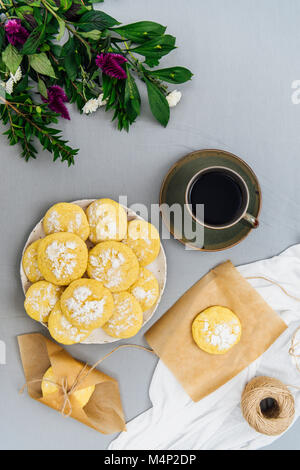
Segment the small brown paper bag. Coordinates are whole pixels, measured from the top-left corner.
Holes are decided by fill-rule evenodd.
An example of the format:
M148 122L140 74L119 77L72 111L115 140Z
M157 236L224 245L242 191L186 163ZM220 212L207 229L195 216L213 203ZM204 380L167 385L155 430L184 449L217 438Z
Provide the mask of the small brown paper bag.
M74 384L85 365L72 357L60 346L49 340L40 334L31 334L18 337L20 352L27 384L28 392L31 398L52 408L61 412L64 405L64 395L63 390L43 397L41 387L41 381L46 371L52 366L55 377L60 378L59 383L66 379L69 389ZM119 390L118 382L100 371L95 369L91 371L91 367L87 367L84 372L83 379L79 381L77 391L95 385L95 390L88 403L84 408L80 407L77 400L71 395L69 397L71 408L71 417L103 434L111 434L125 430L126 428Z
M153 349L175 376L193 401L197 402L225 384L247 367L266 351L285 330L287 326L250 284L241 275L229 261L212 270L188 291L178 301L145 335L148 342ZM240 319L242 326L242 337L240 342L224 355L218 356L209 354L199 349L193 339L192 332L192 323L196 316L207 308L216 305L227 307L233 311Z

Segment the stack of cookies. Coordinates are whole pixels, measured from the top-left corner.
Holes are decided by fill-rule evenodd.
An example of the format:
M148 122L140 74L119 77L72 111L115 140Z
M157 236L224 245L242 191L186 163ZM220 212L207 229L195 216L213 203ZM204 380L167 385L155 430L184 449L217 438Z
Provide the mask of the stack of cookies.
M26 294L25 309L28 315L36 321L47 323L51 336L61 344L68 345L79 343L86 340L95 329L101 328L112 337L121 339L131 337L138 333L143 324L143 314L155 305L159 297L159 284L153 273L145 268L156 259L160 251L160 237L155 227L143 220L137 219L128 222L126 212L121 205L111 199L102 199L94 202L89 206L86 212L76 204L60 203L50 208L43 219L43 228L46 236L30 245L25 251L22 262L24 271L31 284Z

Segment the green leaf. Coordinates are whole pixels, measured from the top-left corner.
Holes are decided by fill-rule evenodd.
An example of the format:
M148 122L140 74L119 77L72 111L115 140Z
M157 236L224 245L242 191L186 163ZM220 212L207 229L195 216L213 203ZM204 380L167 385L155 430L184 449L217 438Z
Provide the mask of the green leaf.
M48 76L52 78L56 78L56 76L53 68L51 63L46 54L47 53L41 53L37 54L34 54L29 56L29 62L31 67L38 73Z
M170 108L167 99L157 86L150 81L149 79L145 78L145 82L147 87L149 102L152 113L159 123L165 127L167 126L170 118Z
M46 85L44 81L40 78L39 77L38 84L38 90L43 97L47 99L48 97L48 93Z
M75 54L70 54L64 58L64 66L66 70L66 72L71 81L73 81L75 80L77 76L78 68L76 60Z
M60 57L63 58L64 66L65 69L67 74L71 81L75 80L78 70L78 65L77 63L75 51L76 47L74 39L74 37L70 37L69 39L64 45L61 50L61 52Z
M60 53L60 57L65 57L75 52L76 47L75 44L74 38L75 37L71 36L70 37L66 43L65 43L61 49Z
M3 47L5 42L5 32L4 28L0 28L0 49L1 51Z
M59 32L56 38L57 41L59 42L63 37L65 33L66 27L66 23L60 18L58 17L56 18L59 24Z
M127 39L131 40L137 43L142 43L148 40L163 36L167 28L155 22L145 21L134 23L115 28L112 30Z
M6 93L5 84L4 82L0 82L0 97L4 98L6 97ZM1 107L3 104L3 103L1 100L0 103Z
M36 53L38 47L39 47L42 42L44 38L45 27L43 26L38 26L38 27L33 30L33 31L27 39L21 51L22 55L30 55Z
M131 122L135 121L136 117L140 114L141 103L141 99L140 94L136 82L131 73L129 65L127 63L126 68L127 74L127 78L125 88L125 95L124 100L128 117L130 118Z
M28 74L26 74L22 80L15 86L14 90L14 94L17 94L25 92L29 93L28 92Z
M2 56L3 61L7 67L9 71L13 74L15 74L20 65L22 61L23 57L18 51L17 49L10 44L9 44L5 50L3 51Z
M59 9L59 8L54 0L47 0L47 3L50 4L52 10L54 11L58 11Z
M102 78L103 96L103 100L105 100L110 97L113 87L115 83L116 79L114 79L105 74L103 74Z
M137 53L146 57L153 58L161 57L168 54L170 52L175 49L176 38L170 35L166 35L159 38L148 41L139 46L135 48L131 49L131 51Z
M56 44L52 44L51 46L51 50L54 55L56 58L60 58L61 56L62 46Z
M103 30L114 26L120 24L118 21L105 13L100 11L96 11L92 10L84 14L80 19L78 23L78 27L83 31L88 32L86 31L98 30L102 31Z
M41 0L34 0L36 1L32 1L30 4L31 7L40 7L41 5Z
M16 9L16 13L18 17L22 20L24 20L25 16L33 13L33 8L29 6L21 6Z
M71 1L73 0L60 0L60 4L64 11L66 11L71 7L73 2Z
M101 31L95 30L91 30L93 31L84 32L80 32L80 35L85 38L90 39L97 41L99 40L102 34Z
M147 73L159 79L169 83L178 84L184 83L191 79L193 75L191 71L183 67L173 67L171 68L167 68L153 71L147 70Z
M161 57L157 56L158 57L153 58L155 57L146 57L145 61L145 65L146 64L151 68L155 68L153 67L159 66Z

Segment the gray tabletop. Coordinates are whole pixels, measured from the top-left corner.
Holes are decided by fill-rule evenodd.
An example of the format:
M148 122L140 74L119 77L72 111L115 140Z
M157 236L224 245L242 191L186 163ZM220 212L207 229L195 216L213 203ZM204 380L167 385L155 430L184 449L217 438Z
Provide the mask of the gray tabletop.
M195 75L193 81L181 87L183 94L182 102L173 111L169 127L165 130L153 121L146 104L141 118L128 135L117 131L103 113L86 119L73 112L71 123L63 123L65 133L72 143L81 148L76 166L70 169L59 163L53 164L48 153L40 152L38 160L26 163L18 157L18 150L7 145L5 137L1 137L1 153L2 171L0 176L1 212L0 274L1 280L0 339L7 345L7 366L0 366L0 449L105 449L113 437L103 436L71 420L62 419L53 411L17 393L24 380L17 346L16 335L45 330L28 318L23 309L23 296L18 273L21 251L28 233L49 206L56 202L107 196L117 199L119 195L127 195L129 203L156 204L163 176L176 160L193 150L205 148L221 148L239 155L251 165L259 177L263 192L263 206L260 229L253 233L240 245L228 251L215 254L185 251L177 241L165 241L169 271L166 291L153 322L169 308L179 296L212 267L229 258L237 265L272 256L300 241L300 193L298 188L300 175L300 106L291 103L293 81L299 79L300 4L298 0L192 0L185 2L178 0L108 0L101 8L125 23L147 19L169 25L169 32L177 36L179 48L163 61L164 65L180 65L191 67ZM127 421L150 407L148 389L157 360L146 353L125 350L106 361L103 370L119 379ZM113 348L109 346L87 346L79 345L68 349L74 356L91 363ZM270 448L275 449L299 449L299 422ZM143 331L134 340L144 345Z

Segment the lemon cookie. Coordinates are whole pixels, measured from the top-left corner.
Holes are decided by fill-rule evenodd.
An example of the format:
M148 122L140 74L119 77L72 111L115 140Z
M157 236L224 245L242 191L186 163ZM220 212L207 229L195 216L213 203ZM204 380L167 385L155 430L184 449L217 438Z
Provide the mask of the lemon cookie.
M43 220L43 226L45 234L48 235L55 233L62 232L67 232L74 233L84 240L84 241L88 239L90 233L90 229L88 221L86 216L82 208L75 204L69 203L58 203L51 207L47 212Z
M87 267L88 251L86 244L81 238L74 234L68 233L57 233L48 236L41 240L38 250L38 265L41 272L45 279L57 285L68 285L73 281L82 277L85 272Z
M105 286L113 292L119 292L128 290L133 283L137 280L139 273L139 264L136 256L131 248L119 242L110 241L97 244L89 253L88 270L88 276L102 282Z
M29 281L33 283L37 282L43 279L43 277L39 269L38 264L38 247L40 243L40 240L37 240L30 245L25 251L22 261L23 269Z
M151 224L143 220L136 219L128 223L128 228L127 239L123 241L133 250L136 255L141 266L146 266L152 263L156 259L159 254L160 250L160 237L158 232L156 228Z
M134 336L139 332L143 325L143 312L140 305L133 295L127 292L121 292L113 295L115 307L113 315L108 322L104 325L103 330L109 335L113 337L122 339Z
M156 302L159 296L159 285L157 280L152 272L145 268L141 268L140 271L138 280L131 287L129 291L137 300L140 304L144 312L151 308Z
M80 329L70 323L63 313L61 307L60 302L57 303L50 314L48 324L49 331L53 339L57 341L58 343L66 345L71 345L80 343L86 339L90 334L92 330L86 329Z
M31 286L27 291L25 300L24 305L26 312L31 318L37 321L46 323L48 320L51 311L60 298L63 290L62 288L54 285L46 281L39 281Z
M97 243L110 240L119 241L123 240L126 236L127 230L127 214L121 205L114 201L109 199L101 199L92 203L87 210L87 215L91 230L90 235L90 239L93 243Z
M43 397L47 397L50 393L51 394L59 392L59 387L57 384L57 380L54 374L53 368L51 366L45 374L41 385ZM80 390L74 391L73 396L78 402L81 408L85 407L89 401L95 390L95 386L91 386Z
M81 279L77 281L74 281L65 291L61 299L61 308L66 318L74 325L80 328L94 329L102 327L109 319L112 316L114 307L113 298L111 293L108 289L104 287L102 283L96 280L88 279Z
M208 353L216 355L221 355L227 352L240 341L242 332L242 327L239 319L230 309L219 306L215 306L207 309L197 316L192 325L192 332L194 340L200 349Z

